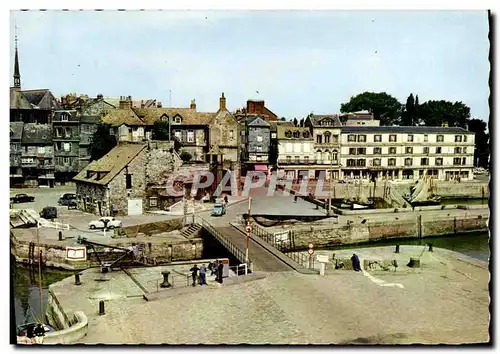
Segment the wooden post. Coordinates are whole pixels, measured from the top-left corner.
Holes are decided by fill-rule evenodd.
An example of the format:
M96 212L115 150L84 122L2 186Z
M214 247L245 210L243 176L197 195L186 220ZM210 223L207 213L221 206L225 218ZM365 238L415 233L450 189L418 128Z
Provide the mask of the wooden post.
M422 217L423 216L419 215L417 217L417 234L418 238L422 238Z

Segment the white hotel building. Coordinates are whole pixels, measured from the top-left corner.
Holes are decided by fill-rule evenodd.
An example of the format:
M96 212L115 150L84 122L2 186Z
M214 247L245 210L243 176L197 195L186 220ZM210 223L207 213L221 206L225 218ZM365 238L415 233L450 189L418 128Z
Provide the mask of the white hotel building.
M286 127L278 127L278 174L288 179L317 178L321 172L332 173L334 179L369 179L374 173L378 179L405 180L416 180L425 175L432 176L440 180L462 179L463 180L473 180L474 134L462 128L452 127L410 127L363 125L343 125L340 129L336 125L322 127L319 120L308 128ZM333 146L331 140L328 147L316 137L320 131L324 135L325 128L330 130L339 129L340 136L338 146ZM333 156L326 156L327 151Z

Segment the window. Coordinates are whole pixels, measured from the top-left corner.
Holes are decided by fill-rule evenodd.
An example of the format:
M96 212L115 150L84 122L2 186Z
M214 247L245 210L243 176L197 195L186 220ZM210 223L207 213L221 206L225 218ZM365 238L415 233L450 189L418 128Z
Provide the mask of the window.
M182 139L182 132L178 130L175 130L174 133L174 137L179 141L183 140Z
M37 152L40 154L45 154L46 150L45 152L45 146L38 146L37 148Z
M316 143L321 144L322 142L322 135L317 135L316 138Z
M412 158L405 158L405 166L411 166L412 164Z
M195 139L195 134L193 130L189 130L187 133L187 142L190 143L194 143Z
M381 166L381 159L377 158L375 159L373 159L373 166Z
M64 133L65 138L70 138L71 136L71 129L69 128L65 128Z
M262 152L262 146L258 145L257 147L256 145L256 151L258 152Z
M61 121L63 122L67 122L68 120L68 115L66 114L62 114L61 117Z
M324 135L324 142L325 144L329 144L330 143L331 133L327 132L325 132Z
M397 140L397 135L393 134L389 135L389 141L392 142L396 142Z
M177 124L181 124L182 122L182 118L180 116L176 116L174 119L174 122Z
M463 142L467 142L467 137L465 134L463 137Z
M365 155L366 153L366 148L358 148L357 151L357 155Z
M332 138L332 143L338 143L339 137L338 135L333 135Z
M63 150L66 152L70 152L71 150L71 144L69 143L63 143Z
M381 142L382 140L382 136L380 135L374 135L374 142Z
M157 207L157 198L155 197L150 197L150 207Z
M356 160L352 159L348 159L347 162L347 166L352 167L354 167L356 164Z
M460 135L456 135L455 138L455 142L462 142L462 136Z
M290 164L291 160L291 156L286 156L287 163L288 161Z
M356 140L356 136L351 134L352 135L348 135L348 142L355 142Z
M411 147L406 147L405 151L407 155L408 154L412 154L413 152L413 148Z
M358 159L356 163L357 166L360 167L364 167L366 166L366 162L365 159Z
M380 155L382 153L382 149L378 147L377 147L373 149L373 154L378 155Z
M462 159L462 165L466 165L466 159L464 156Z
M410 133L407 137L407 141L409 142L413 142L414 140L414 136L411 134Z
M285 137L287 138L291 138L292 136L292 132L288 130L288 131L285 132Z
M453 161L453 165L460 165L461 163L461 158L457 157L458 158L454 158Z
M109 130L109 134L111 135L115 135L115 133L114 128L110 128Z
M427 166L429 164L428 159L429 158L421 158L421 165L423 166Z
M358 135L358 142L366 142L366 135Z
M309 161L309 156L304 156L304 159L307 164Z
M234 130L230 130L229 133L229 138L230 140L234 140ZM194 142L194 139L193 140Z
M436 142L443 142L444 140L444 136L442 135L437 135L436 138Z
M294 131L293 133L293 137L296 138L300 138L300 132L298 131Z
M63 157L63 164L67 166L68 165L70 165L70 158L68 157Z
M441 147L436 147L436 153L439 154L441 153L442 149Z
M303 138L308 139L310 134L308 131L304 131L302 134Z
M465 154L467 153L467 148L465 147L462 148L462 153Z
M349 148L349 155L356 155L356 148Z
M126 189L131 189L132 187L132 176L131 174L127 174L125 175L126 179Z
M63 129L58 127L56 129L56 137L62 137L63 133Z
M298 163L300 162L300 156L295 156L295 162Z
M338 155L337 151L333 151L332 154L332 159L333 161L337 161L338 159Z
M262 136L257 136L256 138L257 142L262 142L263 140Z
M424 136L424 142L428 142L428 136L426 133Z
M272 139L276 139L277 138L277 134L273 132L272 134L271 132L271 137Z
M396 154L396 147L389 147L389 154Z
M395 166L396 164L396 159L394 158L389 158L388 161L388 165L391 166Z
M22 158L21 161L23 163L34 163L34 158L30 157L26 158Z
M462 148L460 147L455 147L454 151L456 155L457 154L461 154L462 152Z
M429 154L429 147L424 147L423 150L424 155L425 154Z
M443 158L436 158L436 159L435 161L437 166L442 166L443 164Z

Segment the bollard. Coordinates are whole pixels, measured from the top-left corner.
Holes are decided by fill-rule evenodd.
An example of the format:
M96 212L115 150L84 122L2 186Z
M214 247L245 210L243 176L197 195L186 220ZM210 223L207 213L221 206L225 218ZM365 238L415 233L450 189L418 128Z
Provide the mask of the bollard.
M164 271L163 273L162 271L163 278L164 278L162 283L160 285L161 288L167 288L171 287L171 283L170 285L168 278L170 273L169 271Z
M99 303L99 315L104 315L105 313L104 302L102 299Z
M58 236L58 240L61 241L63 240L62 231L59 231Z
M396 245L395 253L399 253L400 249L400 245Z
M77 272L75 275L75 285L81 285L80 276L79 272L78 274Z
M430 243L428 244L429 248L429 252L433 252L433 247L432 243Z

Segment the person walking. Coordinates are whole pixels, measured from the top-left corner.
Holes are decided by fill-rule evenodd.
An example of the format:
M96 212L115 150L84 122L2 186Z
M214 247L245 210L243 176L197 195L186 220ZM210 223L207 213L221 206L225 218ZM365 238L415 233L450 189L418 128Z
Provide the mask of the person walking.
M216 282L217 280L217 270L218 260L214 260L216 261L212 263L211 272L211 276L214 275L216 275Z
M219 263L217 267L217 276L218 280L217 280L221 285L223 282L223 265L222 261L219 261Z
M196 286L196 280L198 273L199 269L196 264L190 269L190 270L192 274L192 285L193 287Z
M202 264L199 271L200 273L200 285L207 285L206 280L206 269L204 264Z
M228 197L226 194L224 197L225 206L227 207L228 203Z
M355 271L361 271L360 261L357 255L355 254L353 254L353 256L351 258L353 269Z

